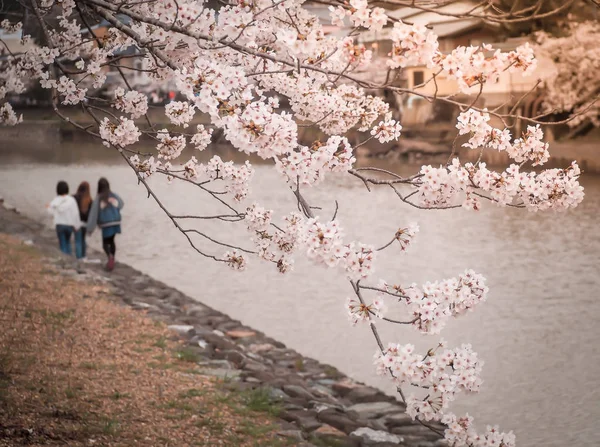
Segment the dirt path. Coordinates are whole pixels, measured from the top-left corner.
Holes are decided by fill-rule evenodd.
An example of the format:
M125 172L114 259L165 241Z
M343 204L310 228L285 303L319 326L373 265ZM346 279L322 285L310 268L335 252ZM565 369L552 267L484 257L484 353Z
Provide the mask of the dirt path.
M109 289L105 285L67 278L35 249L12 237L0 234L0 446L191 446L266 446L295 445L292 441L276 435L280 428L274 419L279 407L261 389L241 391L228 382L200 375L194 357L163 324L108 300Z

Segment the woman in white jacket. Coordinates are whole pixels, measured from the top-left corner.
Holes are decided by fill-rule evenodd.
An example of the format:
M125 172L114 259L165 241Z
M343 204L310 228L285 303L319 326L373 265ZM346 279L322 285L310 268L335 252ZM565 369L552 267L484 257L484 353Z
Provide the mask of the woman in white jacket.
M81 222L79 214L79 209L76 201L72 196L68 195L69 191L68 183L61 181L56 186L57 195L47 207L48 212L52 214L59 242L60 250L65 253L71 255L71 235L81 227Z

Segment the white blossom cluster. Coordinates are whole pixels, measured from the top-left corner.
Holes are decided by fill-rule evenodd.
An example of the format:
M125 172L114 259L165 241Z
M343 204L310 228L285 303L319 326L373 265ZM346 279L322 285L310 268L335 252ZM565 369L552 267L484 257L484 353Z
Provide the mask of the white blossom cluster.
M292 270L294 261L291 256L294 251L299 247L303 240L303 234L305 226L305 222L301 215L297 213L292 213L284 218L284 225L275 227L271 225L272 217L272 210L266 210L257 204L254 204L246 209L245 219L249 231L253 233L253 240L258 250L259 257L275 263L280 273L285 273Z
M512 431L508 432L500 432L498 426L487 426L486 431L482 434L478 434L473 427L473 418L467 414L461 418L452 413L446 413L440 421L449 427L445 430L445 439L451 447L473 446L474 447L488 447L492 446L503 447L516 447L515 436Z
M184 135L171 135L166 128L157 132L156 137L159 141L157 145L158 157L167 160L173 160L179 157L185 148L187 143Z
M193 181L197 180L200 174L199 169L199 164L195 156L192 156L190 160L189 160L182 166L183 170L182 176L185 178Z
M490 45L458 47L448 54L437 53L433 59L434 64L443 70L452 79L456 79L460 92L468 92L471 87L477 84L492 83L497 82L501 73L507 70L514 72L520 72L525 75L532 73L538 64L534 56L533 50L529 44L525 43L513 51L504 53L499 50L494 51ZM485 53L491 53L488 57Z
M141 160L138 155L134 155L130 157L130 161L134 167L141 177L145 179L149 177L162 167L161 161L156 161L153 156L151 156L145 160Z
M119 117L119 123L117 124L105 117L100 124L99 131L100 136L106 146L124 147L136 143L141 135L141 133L132 120L124 117Z
M456 127L461 135L469 134L470 138L463 146L473 149L477 149L487 147L501 151L506 151L509 156L517 162L532 161L534 166L543 164L548 161L550 155L548 151L548 143L543 142L543 133L539 125L533 126L528 126L526 131L521 138L511 142L511 135L508 129L496 129L488 124L490 117L488 113L469 109L459 115Z
M384 282L379 286L384 290L392 294L399 294L407 305L414 325L420 332L428 334L438 334L445 325L450 317L456 317L463 314L472 309L479 303L486 300L489 289L485 284L485 278L471 270L467 270L456 278L452 278L441 281L429 282L419 287L415 284L405 288L400 288L396 286L390 286ZM384 294L380 293L382 299Z
M236 166L232 161L224 162L219 156L215 155L205 164L200 164L199 173L205 175L212 180L223 180L225 183L225 190L233 196L234 200L240 201L248 195L249 191L249 184L255 172L251 165L248 161L241 165Z
M87 89L78 88L76 83L71 79L66 76L61 76L58 82L52 80L48 81L48 86L49 84L51 88L55 88L60 95L64 97L62 104L67 105L75 105L80 103L85 97Z
M576 162L565 169L549 169L539 172L520 172L520 165L513 164L502 173L489 170L484 162L477 165L469 163L462 166L456 157L449 166L436 168L429 165L422 167L420 172L422 176L417 187L419 201L423 206L431 208L446 207L462 203L463 207L476 210L480 208L479 191L488 193L493 202L499 205L512 205L523 206L532 211L549 210L564 211L578 205L584 198L583 188L578 181L581 172Z
M20 123L23 119L23 115L17 115L9 102L3 104L0 108L0 124L8 126L14 126Z
M534 166L543 164L547 162L550 156L548 150L549 144L543 142L543 133L539 124L535 126L528 126L527 129L522 138L515 140L513 145L507 148L508 155L517 162L523 162L528 160L532 160Z
M430 350L426 356L415 353L413 345L409 344L404 345L389 343L387 349L383 352L378 351L375 355L374 361L378 374L391 377L394 382L398 384L406 383L418 386L431 386L431 394L440 394L442 404L436 412L435 408L428 408L426 412L419 411L413 404L409 414L420 414L426 420L436 419L435 413L444 408L452 401L457 393L465 391L470 392L478 391L482 382L480 375L482 370L483 362L479 361L477 355L469 344L463 344L460 348L450 349L445 349L439 354L434 350Z
M373 52L367 49L364 44L356 44L353 38L347 37L340 42L341 50L347 59L349 66L354 66L362 69L367 68L372 60Z
M410 323L423 334L438 334L444 327L450 317L457 317L471 310L479 303L486 300L489 289L485 284L485 278L471 270L467 270L456 278L452 278L432 283L428 282L420 287L415 284L405 287L390 284L382 280L374 290L378 291L375 298L370 305L361 304L352 300L347 301L346 305L349 317L353 324L359 321L370 321L370 314L383 318L388 310L385 299L391 296L406 305Z
M212 134L214 129L210 128L206 129L205 126L200 124L201 125L197 125L196 132L191 138L190 141L195 147L197 150L202 151L206 149L211 142Z
M373 271L375 251L372 246L356 242L344 243L343 234L338 222L334 220L327 222L320 222L318 218L304 219L299 213L292 213L284 219L285 223L282 227L272 225L272 210L267 210L257 204L253 204L246 211L245 219L248 229L253 235L253 240L258 250L258 254L262 258L276 263L280 272L284 273L290 269L293 264L291 256L295 250L301 248L306 251L308 258L328 267L340 267L350 279L362 279L368 277Z
M320 222L317 218L307 220L305 229L304 243L307 249L307 256L318 263L323 264L329 267L341 267L350 279L359 279L368 277L373 271L374 267L375 251L372 246L356 242L344 243L343 238L343 233L337 220L333 220L328 222Z
M370 134L375 138L381 143L398 140L401 134L402 127L400 123L395 120L391 118L391 114L386 114L385 120L381 121L371 130Z
M387 22L388 19L384 9L379 7L369 8L367 0L352 0L349 2L350 8L344 8L340 6L336 7L331 6L329 7L332 23L334 25L344 27L344 18L348 17L353 26L361 26L376 31L381 31Z
M600 24L596 19L583 22L577 21L566 21L564 32L559 36L555 36L542 32L538 34L538 44L535 48L536 53L553 61L552 67L541 74L544 88L544 108L540 111L545 112L557 111L570 113L570 117L566 124L571 127L576 127L587 121L597 127L600 126L600 106L597 100L597 93L600 86L600 79L597 75L597 66L599 58L599 51L596 43L600 34Z
M285 154L297 143L297 126L291 114L285 112L275 113L269 105L262 102L254 102L247 106L241 114L221 118L225 126L225 135L234 146L247 153L255 153L261 157L266 159Z
M348 318L352 325L355 325L361 322L370 322L372 315L377 317L382 318L387 310L387 307L385 301L382 296L378 296L373 299L372 303L368 305L352 298L347 298L346 305Z
M480 376L483 364L473 350L470 344L464 344L458 348L439 351L441 347L429 350L426 355L415 353L414 346L410 344L402 344L389 343L386 350L375 352L374 361L377 374L389 377L398 386L405 384L427 389L427 396L422 398L414 394L407 396L407 412L413 419L418 418L423 421L440 420L457 394L464 392L478 392L482 383Z
M8 34L10 34L19 32L22 28L22 23L20 22L12 23L7 19L5 19L0 22L0 28L1 28Z
M410 25L406 24L401 21L397 21L394 25L391 36L393 44L392 50L387 65L391 68L403 68L412 65L423 65L432 67L434 58L438 53L439 44L436 35L421 24Z
M361 89L349 84L343 84L332 89L315 89L312 81L307 83L303 82L299 78L298 83L301 90L284 88L281 92L290 96L290 104L298 119L318 123L319 128L325 133L331 135L341 135L356 125L359 131L367 131L378 117L388 112L389 106L381 98L367 95Z
M165 113L169 119L172 124L176 125L181 126L185 128L189 126L189 122L193 119L195 112L194 106L187 102L183 101L173 101L165 106Z
M113 106L120 111L127 113L134 119L138 118L146 114L148 107L148 101L146 95L136 91L132 90L126 92L122 87L117 87L114 92L115 100Z
M334 136L329 138L325 144L316 141L311 148L303 146L297 151L293 152L287 156L276 159L276 166L279 172L285 175L289 182L293 184L298 183L301 185L312 185L322 180L327 172L347 172L352 166L355 161L352 150L347 138Z

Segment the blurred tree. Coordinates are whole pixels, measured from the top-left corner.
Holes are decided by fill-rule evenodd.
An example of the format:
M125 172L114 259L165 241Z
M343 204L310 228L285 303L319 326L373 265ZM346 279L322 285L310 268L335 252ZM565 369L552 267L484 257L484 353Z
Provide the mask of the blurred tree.
M17 21L15 20L20 20L23 16L24 9L18 0L0 0L0 21L7 19Z
M493 0L494 6L501 11L515 13L515 18L533 16L532 20L512 22L504 22L500 24L509 37L515 37L532 34L538 31L543 31L555 35L560 35L568 24L573 21L596 20L599 1L595 0L577 0L569 2L569 0Z
M544 84L545 90L544 103L548 111L559 113L567 112L573 114L573 119L568 123L572 130L569 135L575 136L600 125L600 108L597 104L600 94L600 78L597 74L600 70L600 49L597 44L600 39L600 23L596 21L586 21L581 23L571 22L563 31L564 35L557 37L542 32L538 37L539 43L536 52L549 58L554 62L554 71L547 74Z

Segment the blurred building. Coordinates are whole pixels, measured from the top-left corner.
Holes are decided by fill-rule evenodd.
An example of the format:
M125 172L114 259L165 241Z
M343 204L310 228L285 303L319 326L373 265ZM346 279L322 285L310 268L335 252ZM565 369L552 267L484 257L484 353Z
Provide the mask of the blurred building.
M442 6L432 11L406 7L387 12L389 17L411 24L422 24L431 29L438 37L440 52L449 53L458 46L480 45L484 43L492 45L494 49L509 51L526 42L528 38L504 39L499 25L485 20L466 16L469 12L483 12L480 2L468 1L459 1ZM551 69L551 61L540 60L536 72L526 78L520 74L506 71L501 74L498 82L485 84L483 92L478 101L478 105L493 109L508 111L518 102L521 97L535 87L542 72ZM427 82L435 72L424 65L404 68L401 82L403 86L427 95L447 96L455 95L458 90L457 82L441 74L436 77L436 82ZM449 108L438 102L433 103L414 95L408 95L401 101L403 124L424 124L431 121L440 122L453 121L458 110L443 110ZM389 23L380 33L368 32L360 34L359 41L372 48L379 58L385 58L391 52L392 43L389 38L393 23ZM528 116L537 115L541 102L538 92L526 97L518 108L519 113ZM455 98L464 100L475 99L479 92L479 86L474 86L467 94Z
M131 46L113 54L113 60L119 66L120 70L114 65L106 65L102 67L102 71L107 77L101 92L96 92L103 95L112 95L115 88L120 87L126 88L123 75L129 84L137 90L142 91L149 88L152 83L148 70L148 62L137 47ZM112 25L108 21L104 20L90 28L96 38L100 41L106 37ZM126 24L131 20L126 16L118 16L119 20ZM90 34L90 31L84 29L84 34Z
M427 10L411 7L404 7L387 11L387 15L394 20L400 20L408 24L422 24L431 29L438 37L440 52L449 53L458 46L480 45L484 43L492 45L494 49L509 51L528 41L528 37L506 39L501 28L497 23L480 18L468 17L469 13L483 12L481 2L464 0L436 6L436 2L428 2ZM527 116L534 116L539 113L541 102L540 92L533 92L521 101L521 97L534 88L542 74L552 70L552 61L538 59L538 68L532 75L525 77L517 73L503 72L497 83L486 83L482 94L478 100L478 105L507 112L518 102L517 113ZM386 98L397 108L396 115L401 115L403 124L416 126L434 123L441 126L452 123L459 112L457 108L439 101L430 102L418 96L405 94L403 95L386 93ZM434 72L425 66L410 66L400 71L393 85L413 89L426 95L449 96L467 102L477 97L480 88L476 86L464 95L456 95L458 88L457 82L441 74L436 76L436 82L429 82ZM376 83L384 81L387 71L386 60L393 47L390 37L394 22L390 20L384 29L378 32L366 31L359 34L357 40L373 52L373 61L362 77ZM327 7L316 5L310 11L317 15L330 35L344 36L351 30L331 26Z
M119 65L120 71L113 65L105 65L101 66L101 72L107 76L106 81L100 89L93 89L87 78L82 75L73 76L77 79L84 78L84 85L88 87L89 93L95 96L111 96L116 87L126 87L123 77L125 77L130 85L140 91L144 91L148 93L161 89L167 92L168 86L156 86L149 75L147 59L143 57L138 47L130 46L113 54L112 61ZM25 34L32 34L34 38L23 44L22 39L23 32L8 33L0 28L0 37L6 54L0 57L7 57L11 54L17 55L25 52L38 45L43 45L44 39L43 35L36 33L37 29L29 27L25 29ZM107 20L87 27L82 27L82 32L88 39L97 38L100 42L106 36L112 26ZM27 93L11 99L12 102L26 104L34 92L30 89ZM74 71L78 70L75 66L76 60L61 58L60 61L62 65ZM118 18L126 23L130 18L123 16ZM81 54L82 59L87 62L89 55ZM39 90L35 84L32 88Z

